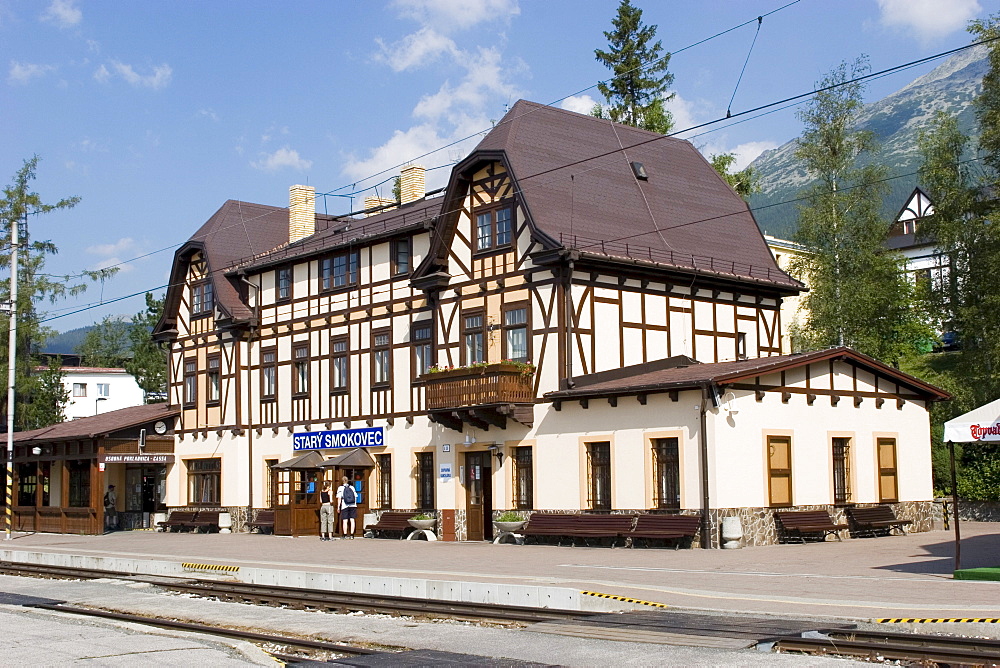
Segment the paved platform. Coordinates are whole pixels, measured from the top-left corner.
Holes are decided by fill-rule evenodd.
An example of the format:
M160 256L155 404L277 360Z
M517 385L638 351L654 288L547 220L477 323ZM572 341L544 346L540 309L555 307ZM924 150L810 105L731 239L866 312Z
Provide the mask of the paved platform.
M652 607L621 603L622 597L682 609L864 620L887 618L1000 618L1000 582L953 580L953 533L939 530L911 535L723 550L621 549L363 539L328 541L253 534L167 534L155 532L120 532L99 536L15 534L14 540L0 544L0 559L93 566L133 565L138 572L169 574L199 572L199 565L215 565L218 575L302 586L456 598L592 610ZM1000 523L963 523L962 566L968 568L1000 565ZM612 598L599 598L582 592L602 593Z

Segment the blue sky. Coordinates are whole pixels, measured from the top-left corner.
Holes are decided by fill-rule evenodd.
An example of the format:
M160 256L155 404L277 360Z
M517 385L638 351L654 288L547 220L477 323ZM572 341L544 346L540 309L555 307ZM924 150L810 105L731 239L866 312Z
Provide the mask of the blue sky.
M166 283L173 251L229 198L287 207L289 185L302 182L337 195L319 201L317 210L343 214L412 159L429 168L449 165L465 155L483 131L519 98L585 111L600 97L593 84L609 75L592 53L605 45L618 0L397 0L362 2L144 0L140 2L69 0L0 0L0 165L0 179L6 185L25 159L36 153L42 159L35 188L47 202L73 195L83 198L76 208L31 220L32 237L52 240L61 251L47 266L59 275L119 264L119 276L74 300L44 306L58 331L90 324L109 314L131 314L143 309L143 298L101 303ZM672 56L675 98L671 103L677 130L724 116L757 28L756 16L766 15L732 106L733 114L804 92L837 64L866 53L875 72L968 43L966 22L1000 11L1000 0L803 0L777 11L791 0L673 2L635 0ZM797 137L801 129L793 108L742 122L717 124L690 139L706 153L736 151L740 167L762 151ZM873 82L867 98L878 99L938 65L939 61ZM444 184L447 168L429 172L429 188ZM753 23L693 47L688 46L747 21Z

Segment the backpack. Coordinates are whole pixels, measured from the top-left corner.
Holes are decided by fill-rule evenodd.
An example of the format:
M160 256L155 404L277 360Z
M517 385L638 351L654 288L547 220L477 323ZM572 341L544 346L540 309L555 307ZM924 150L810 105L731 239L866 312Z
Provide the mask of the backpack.
M111 506L110 500L109 497L109 493L106 492L104 496L103 503L106 508Z
M355 504L357 500L357 496L354 487L348 484L344 486L343 500L345 504L350 505Z

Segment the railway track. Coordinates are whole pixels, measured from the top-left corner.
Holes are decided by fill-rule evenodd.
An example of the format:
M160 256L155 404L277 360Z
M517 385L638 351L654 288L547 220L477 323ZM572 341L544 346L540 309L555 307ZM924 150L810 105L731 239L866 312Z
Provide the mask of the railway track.
M114 621L136 623L173 630L198 633L237 639L281 648L284 652L292 649L341 655L366 655L379 654L384 652L358 646L286 636L282 636L159 618L72 606L60 603L56 604L35 603L29 607L63 613L107 619ZM268 651L288 664L296 657L278 652Z
M924 665L1000 667L1000 640L874 631L844 630L820 630L816 637L779 638L774 643L774 651L798 652L816 655L849 656L879 662L885 661L920 662Z
M338 612L360 612L520 624L579 619L589 614L562 610L433 600L269 586L208 579L147 576L126 572L0 562L0 574L73 579L115 578L149 583L170 591L209 598L253 604ZM1000 667L1000 640L996 640L917 634L835 629L825 629L800 635L760 638L764 648L771 644L773 651L853 657L875 661L921 662L926 665ZM271 654L282 655L285 648L295 648L305 652L352 654L372 654L374 650L335 643L283 637L68 606L36 604L35 607L230 637L271 645L276 648ZM622 640L632 639L632 627L619 618L615 624L590 617L586 622L617 629ZM663 623L684 625L682 615L666 613L669 617ZM701 632L692 628L689 633L696 636Z
M102 571L69 567L26 564L3 562L0 566L0 574L77 579L117 578L153 584L170 591L203 597L243 603L335 612L356 612L506 623L531 623L579 617L584 613L554 609L438 600L272 586L206 579L146 576L125 572Z

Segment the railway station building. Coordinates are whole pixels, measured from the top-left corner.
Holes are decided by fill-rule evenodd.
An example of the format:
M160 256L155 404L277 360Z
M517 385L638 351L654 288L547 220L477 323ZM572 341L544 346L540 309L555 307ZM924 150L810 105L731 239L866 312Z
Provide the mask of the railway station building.
M426 193L423 168L412 164L402 171L400 202L369 201L364 212L341 216L317 214L313 189L292 185L288 208L228 200L175 254L165 314L153 334L169 347L169 404L177 410L173 460L165 469L165 502L168 507L228 509L238 530L263 509L274 509L276 533L315 536L321 482L348 476L360 493L359 518L386 510L420 509L435 513L440 540L488 540L496 513L504 510L615 513L667 512L703 515L702 546L718 546L721 518L739 515L749 545L774 542L773 509L826 508L837 514L848 504L889 503L917 529L930 529L932 492L928 407L946 393L848 348L783 355L780 305L803 287L778 267L747 207L689 142L520 100L452 171L444 190Z

